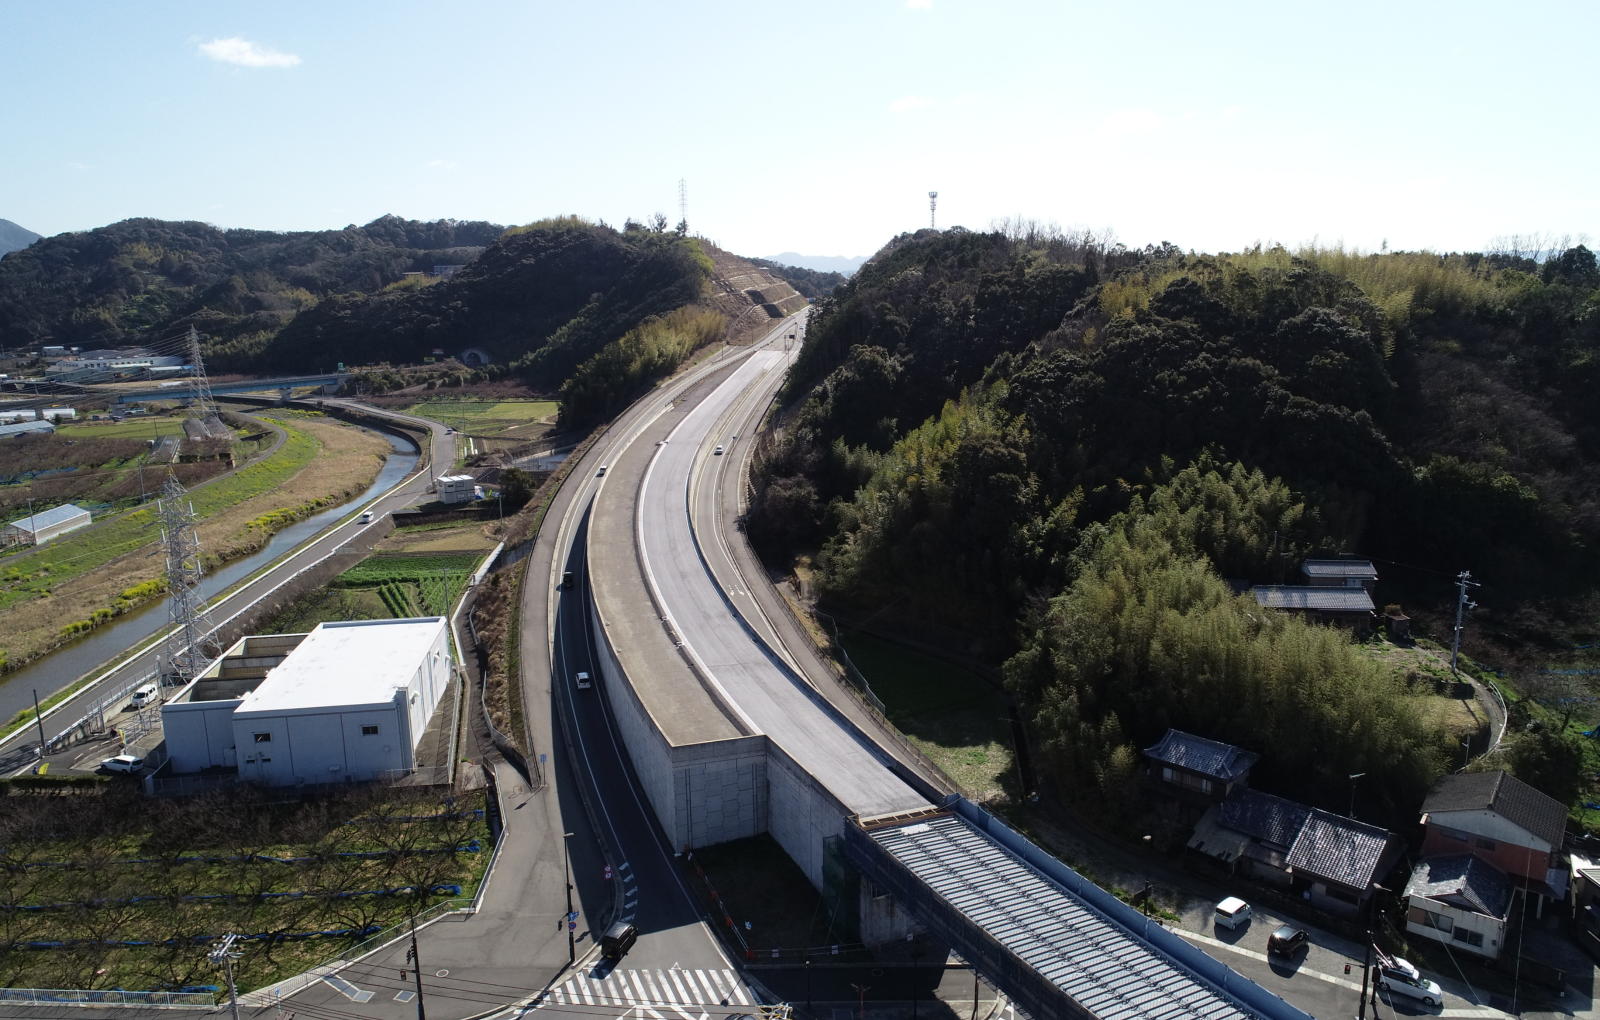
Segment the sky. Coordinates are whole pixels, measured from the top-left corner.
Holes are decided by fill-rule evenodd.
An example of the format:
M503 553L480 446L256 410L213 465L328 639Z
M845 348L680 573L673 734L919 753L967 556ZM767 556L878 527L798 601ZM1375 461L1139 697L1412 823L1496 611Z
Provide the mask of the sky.
M1008 217L1096 232L1135 247L1165 241L1196 251L1235 250L1258 242L1480 251L1508 237L1600 238L1600 146L1592 46L1600 34L1600 5L1589 0L1507 3L1346 0L1338 4L1169 0L810 0L806 3L383 1L0 0L0 217L47 236L141 216L275 230L333 229L381 217L480 219L509 224L570 212L616 225L662 213L676 223L683 180L689 229L738 254L870 255L895 235L930 224L928 192L938 190L937 225L983 230Z

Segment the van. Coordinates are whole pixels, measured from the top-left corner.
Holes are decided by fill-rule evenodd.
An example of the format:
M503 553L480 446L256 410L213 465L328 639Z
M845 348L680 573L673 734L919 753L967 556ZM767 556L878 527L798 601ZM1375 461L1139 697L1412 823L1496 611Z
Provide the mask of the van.
M1415 966L1401 958L1394 958L1379 966L1378 986L1394 995L1398 995L1417 1000L1428 1008L1438 1007L1443 1001L1442 989L1437 983L1423 977Z
M156 702L159 700L159 691L156 684L143 684L135 690L130 699L129 707L133 709L139 709Z
M619 921L609 925L600 942L602 958L611 961L619 961L635 943L637 939L637 929L633 924Z
M1237 897L1228 897L1216 905L1214 913L1215 924L1219 927L1235 930L1247 924L1252 916L1252 910L1249 904Z

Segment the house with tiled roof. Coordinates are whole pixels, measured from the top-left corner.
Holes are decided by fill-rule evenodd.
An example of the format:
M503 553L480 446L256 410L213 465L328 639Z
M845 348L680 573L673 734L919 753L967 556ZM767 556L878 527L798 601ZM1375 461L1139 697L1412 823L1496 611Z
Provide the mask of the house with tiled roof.
M1159 741L1141 752L1146 761L1146 775L1163 789L1181 796L1194 797L1218 803L1234 790L1248 785L1250 770L1259 759L1259 755L1229 744L1169 728Z
M1403 846L1397 836L1382 828L1255 790L1239 788L1202 818L1188 844L1190 849L1227 865L1233 873L1278 887L1302 898L1311 906L1335 914L1355 917L1398 859Z
M1497 958L1505 945L1513 893L1511 882L1504 873L1482 859L1466 853L1427 859L1418 862L1405 889L1407 900L1407 931L1443 943L1455 949L1492 959Z
M1564 805L1504 771L1455 774L1444 778L1434 787L1422 805L1423 842L1420 856L1430 858L1467 854L1485 861L1507 876L1514 889L1534 895L1541 915L1544 900L1560 900L1566 897L1568 874L1560 859L1567 814Z
M1351 558L1333 559L1308 559L1303 561L1301 569L1309 586L1324 587L1360 588L1370 593L1378 580L1378 575L1371 561Z
M1362 587L1258 585L1250 588L1250 593L1261 607L1296 613L1314 622L1343 626L1363 634L1371 628L1375 614L1375 606L1370 594Z

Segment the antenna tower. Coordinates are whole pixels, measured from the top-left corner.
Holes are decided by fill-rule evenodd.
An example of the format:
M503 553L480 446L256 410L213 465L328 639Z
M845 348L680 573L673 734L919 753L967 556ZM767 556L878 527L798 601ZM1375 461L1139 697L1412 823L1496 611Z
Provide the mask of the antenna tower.
M687 233L687 190L686 179L680 178L678 185L680 212L680 229Z
M930 213L930 229L936 229L936 206L938 195L938 191L931 191L928 193Z
M213 634L214 628L198 585L204 573L195 525L195 512L184 488L175 477L169 476L163 487L158 509L166 558L169 618L172 627L163 656L163 683L186 684L202 672L218 649Z

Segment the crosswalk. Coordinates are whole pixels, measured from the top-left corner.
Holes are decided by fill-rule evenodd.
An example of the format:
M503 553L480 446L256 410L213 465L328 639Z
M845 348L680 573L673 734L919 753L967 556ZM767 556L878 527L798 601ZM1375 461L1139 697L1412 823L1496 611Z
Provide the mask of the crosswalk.
M580 972L549 991L537 1005L542 1006L611 1006L637 1010L639 1016L660 1020L700 1020L707 1016L706 1008L731 1006L749 1006L753 1000L750 992L729 969L616 969L603 974Z

